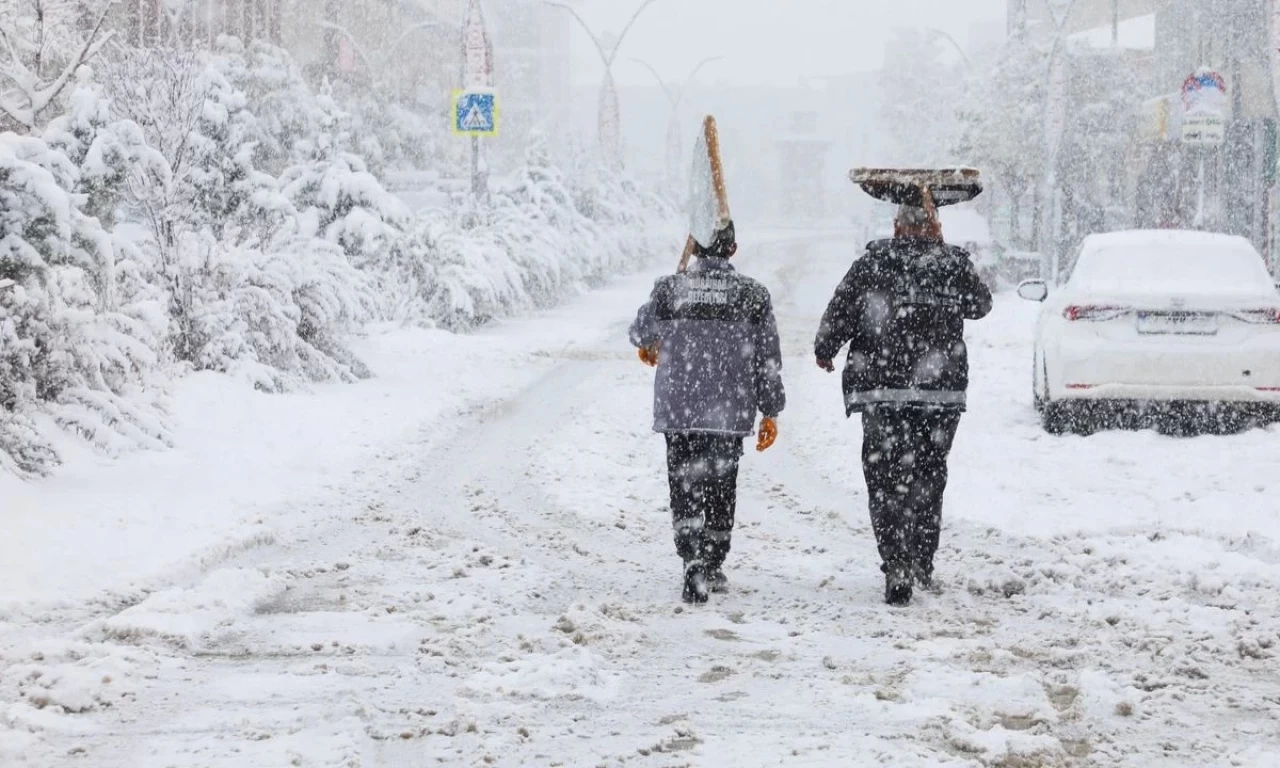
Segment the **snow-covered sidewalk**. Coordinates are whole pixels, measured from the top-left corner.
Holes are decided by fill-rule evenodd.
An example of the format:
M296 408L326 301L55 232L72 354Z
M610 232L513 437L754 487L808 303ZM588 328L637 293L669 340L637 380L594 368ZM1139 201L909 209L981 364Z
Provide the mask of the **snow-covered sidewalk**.
M353 484L388 461L420 455L461 425L460 417L509 398L555 365L555 356L578 345L598 346L628 311L623 305L652 285L650 276L638 276L585 296L559 309L466 336L414 329L375 329L355 348L376 372L376 378L353 385L320 385L313 392L270 396L219 374L198 374L181 381L172 399L178 449L162 453L143 452L115 461L97 458L71 439L61 448L72 458L52 479L25 481L0 473L0 527L0 620L93 601L127 600L154 583L177 580L218 564L240 551L274 541L279 533L306 524L312 505Z
M176 397L184 449L99 467L84 461L53 482L18 487L25 521L3 544L7 624L0 624L0 764L126 766L823 766L1271 766L1280 763L1280 515L1274 506L1277 432L1179 440L1143 433L1055 439L1040 433L1029 405L1030 307L1002 297L992 318L973 327L974 394L953 459L940 573L943 590L901 611L884 607L858 462L859 428L841 417L837 380L812 366L810 345L819 314L852 255L847 248L793 241L746 249L741 267L767 279L779 308L790 400L777 449L745 460L730 594L694 611L679 604L661 441L648 432L652 374L635 360L622 331L651 280L632 278L542 317L465 338L397 332L371 336L364 352L381 375L370 383L297 397L261 397L197 379Z

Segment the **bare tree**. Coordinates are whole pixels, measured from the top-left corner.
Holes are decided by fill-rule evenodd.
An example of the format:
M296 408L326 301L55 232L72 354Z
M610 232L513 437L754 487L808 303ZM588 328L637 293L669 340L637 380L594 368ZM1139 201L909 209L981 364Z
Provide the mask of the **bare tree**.
M34 23L34 39L31 43L32 53L27 62L21 54L16 29L17 18L13 17L0 24L0 68L0 82L8 82L8 88L0 92L0 113L28 131L35 129L43 112L54 103L72 80L80 67L92 60L113 37L114 33L102 29L113 3L107 1L75 55L71 56L57 76L50 79L44 73L50 38L49 30L54 21L48 0L30 0Z
M193 145L208 94L208 87L194 54L172 51L139 50L126 52L104 69L103 79L116 114L141 126L148 144L167 159L167 167L156 168L140 165L133 169L127 181L127 200L136 210L150 231L157 249L171 303L171 312L180 320L183 316L183 283L180 265L179 242L193 214L195 192L186 181L192 163Z

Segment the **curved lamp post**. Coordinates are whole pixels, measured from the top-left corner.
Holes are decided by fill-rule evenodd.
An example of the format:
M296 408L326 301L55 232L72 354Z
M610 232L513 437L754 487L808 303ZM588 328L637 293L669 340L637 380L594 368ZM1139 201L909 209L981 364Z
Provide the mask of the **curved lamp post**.
M957 42L953 36L940 29L929 27L925 27L924 31L933 36L942 39L951 45L959 54L966 68L971 71L973 70L973 65L970 58L961 45Z
M623 167L620 108L618 96L612 73L612 67L623 42L641 14L658 0L645 0L636 10L615 40L609 46L591 28L574 7L554 0L544 0L545 4L568 11L591 39L605 67L598 109L598 128L600 144L607 160L619 170Z
M633 58L632 61L644 67L655 77L667 98L671 108L666 141L666 170L669 183L677 185L680 175L679 167L683 154L683 148L678 116L678 110L688 87L697 75L707 65L724 59L718 56L705 59L697 64L678 88L674 90L664 81L654 66L642 60Z

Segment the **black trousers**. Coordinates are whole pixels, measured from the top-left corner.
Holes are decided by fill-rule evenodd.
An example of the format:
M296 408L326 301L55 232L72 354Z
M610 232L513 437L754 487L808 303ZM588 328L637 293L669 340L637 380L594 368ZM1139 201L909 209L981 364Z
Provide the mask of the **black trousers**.
M868 490L871 519L885 570L917 568L931 575L940 537L943 497L948 478L947 460L955 437L961 415L959 411L915 406L873 406L863 413L863 470Z
M666 434L670 500L677 552L686 562L700 558L709 568L720 568L729 553L736 510L736 495L739 463L743 452L743 438L702 433Z

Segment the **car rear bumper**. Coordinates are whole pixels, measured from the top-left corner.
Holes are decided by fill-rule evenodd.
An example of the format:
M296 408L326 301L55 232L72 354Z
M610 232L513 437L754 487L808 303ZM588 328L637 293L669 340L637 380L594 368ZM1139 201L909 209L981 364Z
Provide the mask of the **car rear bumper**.
M1246 338L1152 339L1131 340L1101 338L1094 334L1065 337L1061 340L1055 365L1051 365L1051 399L1280 403L1280 332Z
M1275 391L1240 385L1163 385L1114 383L1096 384L1068 383L1059 391L1053 393L1053 400L1109 401L1184 403L1200 402L1249 403L1280 406L1280 389Z

